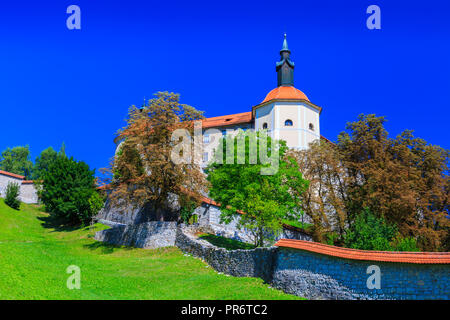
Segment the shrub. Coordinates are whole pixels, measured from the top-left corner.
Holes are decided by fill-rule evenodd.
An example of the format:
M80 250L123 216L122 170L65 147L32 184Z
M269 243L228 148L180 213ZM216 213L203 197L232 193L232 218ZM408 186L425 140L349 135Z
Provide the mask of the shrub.
M197 205L195 202L191 201L185 201L187 202L181 204L180 211L180 216L183 222L187 224L191 224L196 222L192 222L197 218L192 218L197 215L193 215L194 210L196 209Z
M88 200L89 204L90 216L93 216L97 214L103 207L105 202L98 192L93 192L91 196Z
M10 207L17 210L20 208L20 201L18 198L20 190L20 187L18 183L16 183L8 182L8 184L6 190L5 203Z
M345 243L346 247L357 249L388 251L392 250L391 241L393 240L397 233L396 227L387 224L383 218L379 218L377 217L367 209L365 209L357 216L355 222L345 236Z
M392 246L395 251L410 251L408 252L420 251L418 247L416 239L415 239L411 237L407 237L403 238L400 235L393 241Z
M98 199L91 198L95 192L95 184L94 171L90 170L87 164L81 161L79 163L72 158L67 157L63 154L59 154L56 160L50 164L48 170L43 174L42 187L39 193L39 197L45 206L47 211L63 218L71 223L84 223L89 221L91 216L98 206Z

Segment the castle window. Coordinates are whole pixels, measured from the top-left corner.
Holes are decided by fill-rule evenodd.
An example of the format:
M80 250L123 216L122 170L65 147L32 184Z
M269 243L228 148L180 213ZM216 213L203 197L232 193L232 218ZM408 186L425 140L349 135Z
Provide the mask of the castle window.
M222 130L222 135L225 136L226 136L227 132L226 130Z
M314 125L311 123L309 123L309 129L312 131L314 131Z
M209 157L208 152L204 152L206 153L203 153L203 162L208 162L208 155Z
M210 138L209 134L205 134L203 137L203 143L208 144L210 142Z
M293 124L292 120L288 119L285 121L285 126L293 126Z
M268 125L265 121L265 124L264 122L262 128L265 129L269 128L268 127Z

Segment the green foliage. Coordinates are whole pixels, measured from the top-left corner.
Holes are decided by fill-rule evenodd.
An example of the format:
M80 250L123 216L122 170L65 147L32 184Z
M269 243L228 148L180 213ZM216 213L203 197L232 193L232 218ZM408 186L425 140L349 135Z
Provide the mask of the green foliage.
M32 176L32 167L33 165L30 159L30 152L28 144L27 146L17 146L13 148L8 148L4 150L1 154L0 159L0 170L9 172L30 177Z
M411 237L406 237L404 238L399 235L398 236L392 243L393 250L398 251L402 251L415 252L420 251L417 244L417 240Z
M200 238L207 241L212 244L218 247L224 248L228 250L235 250L239 249L248 250L253 249L256 247L254 245L236 240L210 234L203 234L198 237Z
M95 215L103 208L105 201L103 197L97 192L93 192L91 196L88 200L89 204L89 212L90 216L94 216Z
M391 242L397 233L396 228L387 224L384 219L378 218L367 209L365 209L356 217L355 222L345 236L345 243L346 247L357 249L387 251L392 250Z
M20 191L20 187L18 183L10 182L9 182L6 189L5 202L8 206L14 209L19 210L21 201L18 198Z
M94 171L90 170L87 164L81 161L77 162L72 158L68 158L63 154L59 154L54 162L50 164L48 169L43 176L42 187L38 195L48 211L56 215L66 219L67 222L74 223L83 223L88 222L93 213L99 207L99 202L96 198L91 199L95 190ZM91 209L91 202L93 206Z
M330 245L336 245L339 239L339 235L333 232L327 232L325 235L325 239L327 244Z
M196 202L187 200L189 201L182 202L181 205L180 212L180 216L183 222L186 223L191 224L191 219L193 216L193 212L198 205Z
M221 204L221 220L226 223L230 223L235 217L238 210L245 212L245 214L240 215L239 226L244 227L253 233L256 246L262 246L265 240L271 240L282 229L282 219L299 220L299 195L307 188L308 182L303 179L296 161L285 156L287 149L284 141L273 141L263 132L254 133L250 131L244 132L240 130L235 139L229 137L222 139L214 160L207 168L208 178L211 184L210 195L213 199ZM223 155L227 154L226 149L234 150L233 158L223 161ZM264 147L267 155L266 161L263 155ZM266 136L267 144L263 143Z
M42 178L44 174L48 169L51 163L52 163L57 160L57 155L58 153L51 147L46 148L48 149L43 150L39 156L35 158L35 163L33 169L33 179L37 180Z

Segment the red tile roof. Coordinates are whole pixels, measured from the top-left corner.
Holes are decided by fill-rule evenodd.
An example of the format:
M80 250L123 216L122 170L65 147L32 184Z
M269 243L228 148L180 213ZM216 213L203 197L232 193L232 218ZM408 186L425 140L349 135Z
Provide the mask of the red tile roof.
M379 251L372 251L343 248L319 243L300 240L280 239L275 245L275 246L302 250L346 259L370 261L375 261L422 264L450 264L450 252L401 252Z
M268 93L266 97L262 102L263 103L267 102L268 101L276 99L279 100L304 100L309 101L308 97L301 91L291 86L281 86L274 89Z
M251 112L247 112L229 115L207 118L202 120L202 127L205 128L217 127L231 125L247 123L251 123L252 121L252 112L250 111Z
M110 184L104 184L100 186L96 186L98 187L95 189L100 190L105 190L110 189Z
M325 137L321 135L320 138L322 140L326 142L327 143L332 144L330 145L335 145L335 143Z
M24 178L25 180L25 176L20 175L4 171L0 170L0 174L12 177L23 180Z

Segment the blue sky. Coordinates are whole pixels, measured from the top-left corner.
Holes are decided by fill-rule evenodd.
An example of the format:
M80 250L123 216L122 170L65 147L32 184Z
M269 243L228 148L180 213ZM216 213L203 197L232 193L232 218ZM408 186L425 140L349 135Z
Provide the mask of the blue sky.
M434 144L450 149L448 127L450 96L450 30L448 1L323 1L184 1L23 1L15 4L3 3L0 12L0 93L1 123L0 150L18 145L30 145L33 159L49 145L57 149L64 141L67 153L97 169L106 166L114 151L113 134L123 125L129 105L139 105L158 91L173 91L181 94L181 101L204 111L207 117L249 111L276 85L275 63L278 59L284 31L287 35L292 58L295 63L295 86L307 95L313 103L323 107L321 118L321 134L332 140L360 113L373 113L386 116L389 122L385 125L393 137L405 129L413 129L417 135ZM71 3L81 7L81 30L67 30L66 25L66 9ZM381 9L381 30L367 30L366 25L366 7L376 3Z

